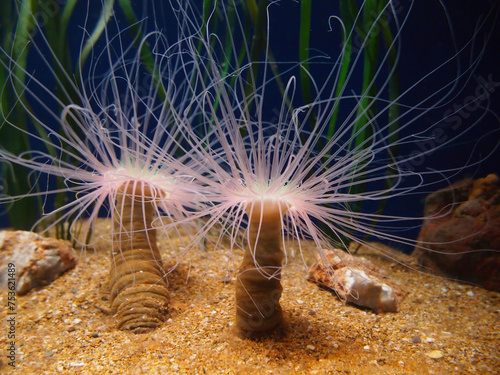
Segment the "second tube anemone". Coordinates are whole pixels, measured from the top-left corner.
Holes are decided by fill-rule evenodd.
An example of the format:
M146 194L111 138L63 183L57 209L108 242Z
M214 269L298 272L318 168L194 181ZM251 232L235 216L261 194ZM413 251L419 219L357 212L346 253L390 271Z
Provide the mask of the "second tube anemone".
M201 141L195 131L184 125L183 131L193 144L191 160L199 166L198 180L207 186L207 193L203 198L209 202L205 212L209 218L199 235L204 236L214 224L221 224L231 239L231 249L245 245L242 263L237 271L235 300L237 328L246 335L260 335L282 326L284 322L280 300L282 293L281 277L283 268L289 263L288 239L295 239L302 254L303 246L301 240L310 240L328 268L324 249L348 248L347 241L354 240L367 244L367 236L415 246L415 241L390 232L395 224L423 219L417 216L382 215L377 210L352 210L353 206L363 202L388 202L407 197L424 186L428 187L434 182L426 178L433 175L443 180L444 174L452 175L463 169L463 165L441 171L424 170L417 172L405 166L448 146L461 135L452 135L441 143L435 142L431 151L418 148L418 142L423 139L432 139L443 126L439 121L427 123L416 131L415 125L424 121L432 111L444 107L455 98L459 80L470 78L474 65L446 81L433 94L414 105L409 105L394 119L393 108L403 103L412 90L456 66L462 50L455 50L453 56L411 85L409 89L393 98L383 97L395 69L394 59L401 47L401 29L410 15L411 8L393 15L393 2L387 2L376 19L389 12L394 22L394 38L381 56L367 89L360 93L351 92L349 79L341 80L341 66L348 51L345 46L322 82L313 80L312 67L308 73L316 92L313 102L297 105L296 80L292 75L286 84L281 105L273 120L266 122L266 102L277 77L269 77L272 66L267 49L263 61L242 63L237 57L227 56L219 63L213 50L220 49L220 40L210 32L210 21L191 50L193 55L203 50L206 58L197 61L196 72L211 72L211 81L204 86L206 93L198 98L206 129L211 129L205 143ZM365 48L377 24L373 22L359 43L359 51L353 55L347 78L351 77L361 65ZM327 138L328 126L341 106L350 108L338 117L334 133ZM230 34L233 51L244 50L250 56L250 47L244 40L239 46ZM396 158L393 151L399 147L413 151ZM243 230L246 234L246 245L238 244L238 233ZM232 74L220 74L229 63L234 63ZM347 39L356 31L344 29ZM220 4L219 14L226 15L224 5ZM236 12L236 24L244 25ZM479 119L473 119L470 126L479 125ZM272 4L266 11L272 16ZM379 92L372 95L376 83ZM362 18L362 8L357 17Z

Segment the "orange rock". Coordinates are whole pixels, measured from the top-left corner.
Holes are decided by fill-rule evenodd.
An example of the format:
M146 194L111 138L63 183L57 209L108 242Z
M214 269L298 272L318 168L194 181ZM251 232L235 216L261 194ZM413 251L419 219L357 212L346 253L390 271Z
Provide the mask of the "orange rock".
M423 224L418 239L418 244L412 255L425 267L432 270L441 275L477 284L489 290L500 291L500 180L498 176L491 174L483 178L473 181L468 180L460 181L445 189L440 190L427 196L424 211L427 218Z

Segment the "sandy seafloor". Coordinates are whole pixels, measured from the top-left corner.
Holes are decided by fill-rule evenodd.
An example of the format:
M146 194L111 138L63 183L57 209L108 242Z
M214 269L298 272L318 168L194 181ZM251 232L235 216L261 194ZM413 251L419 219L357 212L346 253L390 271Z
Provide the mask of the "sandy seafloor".
M103 248L82 252L79 264L47 287L17 297L16 366L13 370L7 363L6 291L0 296L2 329L0 336L2 352L0 372L10 374L217 374L484 374L500 372L500 294L472 286L438 278L380 258L372 253L360 252L382 269L408 293L398 313L377 314L344 304L332 294L306 281L307 270L299 253L291 259L283 272L284 291L281 300L287 323L285 329L266 338L248 339L239 335L234 328L234 273L228 273L227 262L224 251L200 251L190 254L168 277L171 302L168 321L153 333L136 335L114 329L114 316L106 313L109 303L108 277L110 262L107 250ZM243 254L235 253L236 265Z

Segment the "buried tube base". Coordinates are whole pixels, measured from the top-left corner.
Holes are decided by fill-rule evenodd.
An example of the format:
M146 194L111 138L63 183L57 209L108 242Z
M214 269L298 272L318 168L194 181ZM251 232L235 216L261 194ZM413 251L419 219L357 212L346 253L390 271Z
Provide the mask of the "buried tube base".
M247 210L249 218L249 232L248 245L245 251L243 261L238 270L238 275L236 283L236 326L244 335L249 336L264 334L282 326L283 322L283 315L279 301L282 293L281 278L281 270L284 254L281 248L281 224L283 212L278 202L270 201L263 204L257 203Z

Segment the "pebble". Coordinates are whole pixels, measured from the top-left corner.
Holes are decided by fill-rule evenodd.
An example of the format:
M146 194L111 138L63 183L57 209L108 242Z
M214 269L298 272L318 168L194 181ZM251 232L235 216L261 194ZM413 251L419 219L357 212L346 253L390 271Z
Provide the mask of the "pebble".
M422 342L420 336L416 335L412 336L412 342L415 343L420 343Z
M313 351L317 348L313 345L308 345L305 347L309 350Z
M430 352L429 352L426 354L429 358L436 359L442 358L444 355L442 351L440 350L434 350Z
M388 280L374 275L382 272L370 266L368 274L363 267L359 265L354 257L348 254L344 254L342 260L335 254L343 252L339 249L332 251L327 249L321 257L318 253L316 261L309 269L307 279L309 281L335 291L334 295L337 295L340 299L354 304L358 306L366 307L379 313L384 312L398 312L400 303L404 297L404 294L398 285ZM326 255L328 263L328 268L324 265ZM334 275L330 275L330 269L334 270ZM302 300L298 299L299 304L303 303ZM365 311L363 315L368 315Z

